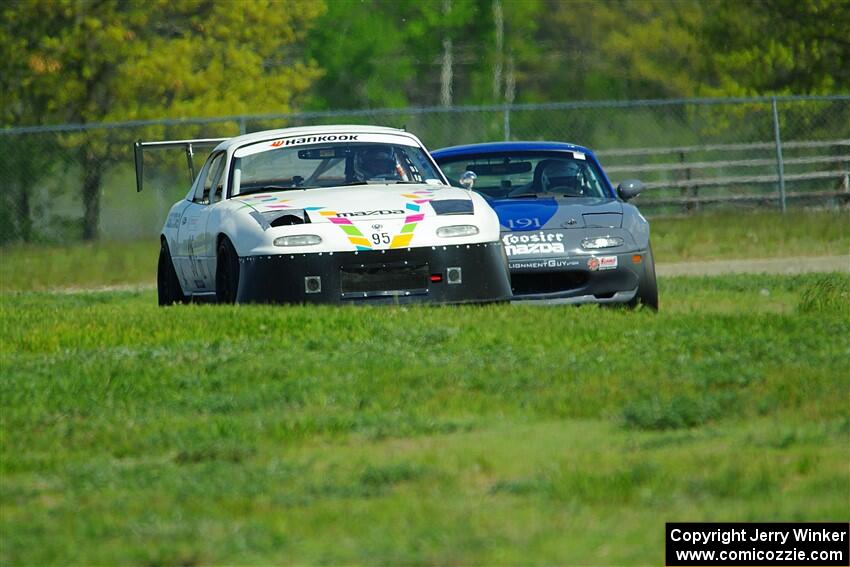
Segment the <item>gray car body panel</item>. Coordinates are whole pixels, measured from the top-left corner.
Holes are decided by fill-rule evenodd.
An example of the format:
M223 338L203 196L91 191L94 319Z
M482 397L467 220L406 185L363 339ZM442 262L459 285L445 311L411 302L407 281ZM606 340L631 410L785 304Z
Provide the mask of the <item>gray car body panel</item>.
M651 266L650 243L650 226L637 207L618 198L611 184L592 152L580 146L547 142L511 142L468 145L438 150L432 154L438 165L483 156L539 151L549 153L562 150L567 154L583 152L588 160L597 165L606 185L607 197L570 197L540 194L534 197L487 199L500 218L502 242L508 257L515 303L557 304L606 303L627 303L633 301ZM582 247L582 239L599 236L623 238L622 246L592 250Z

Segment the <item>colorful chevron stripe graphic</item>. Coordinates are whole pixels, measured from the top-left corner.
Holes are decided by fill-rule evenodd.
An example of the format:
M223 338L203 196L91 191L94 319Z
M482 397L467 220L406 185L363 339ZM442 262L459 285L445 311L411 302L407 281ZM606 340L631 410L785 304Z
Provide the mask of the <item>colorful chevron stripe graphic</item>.
M394 236L390 244L390 248L401 248L408 247L413 237L414 231L418 223L424 219L424 214L420 212L422 205L430 201L433 196L433 191L425 190L419 190L409 193L401 194L409 201L405 204L405 208L409 213L399 234Z
M347 236L350 242L354 245L356 250L368 250L372 249L372 244L352 222L348 218L342 217L338 217L336 211L320 211L320 215L328 217L330 222L338 226Z
M291 200L278 195L268 194L260 194L241 197L238 200L243 203L243 208L255 205L260 205L268 209L278 209L293 208L293 205L288 204ZM300 207L307 211L319 211L325 208L324 206L313 206L309 207Z
M261 194L259 195L252 195L244 197L240 197L239 201L243 203L243 208L250 207L254 205L261 205L270 209L279 209L290 208L290 205L284 204L292 199L285 199L275 195L265 194Z
M409 246L417 226L424 218L424 214L421 209L423 205L431 201L434 193L430 190L418 190L400 195L406 199L405 206L406 216L402 227L399 233L393 236L388 248L404 248ZM356 250L373 250L373 244L357 227L349 218L337 216L338 212L334 210L328 210L323 206L312 206L310 207L297 207L309 212L317 212L342 230ZM239 199L245 206L260 205L268 209L279 209L294 208L292 204L288 204L291 200L278 195L268 194L261 194L248 196Z

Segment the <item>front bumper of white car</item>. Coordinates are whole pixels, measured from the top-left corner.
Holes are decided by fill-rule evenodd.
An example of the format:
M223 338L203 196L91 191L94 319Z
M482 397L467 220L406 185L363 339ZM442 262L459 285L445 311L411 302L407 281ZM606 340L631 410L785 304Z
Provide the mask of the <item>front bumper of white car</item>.
M452 304L498 302L510 300L510 282L502 244L497 241L487 243L434 246L400 249L244 256L240 258L240 279L236 301L242 303L408 304L413 303Z

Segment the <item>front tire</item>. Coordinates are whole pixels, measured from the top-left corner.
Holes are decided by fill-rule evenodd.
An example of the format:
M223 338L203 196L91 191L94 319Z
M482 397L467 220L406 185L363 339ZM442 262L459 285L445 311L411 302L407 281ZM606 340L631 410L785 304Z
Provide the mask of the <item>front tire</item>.
M658 311L659 302L655 267L653 254L650 244L645 259L645 276L641 278L635 298L629 304L630 307L637 307L638 303L642 304L654 311Z
M219 243L217 251L216 286L216 298L219 303L235 303L238 294L239 276L240 269L238 255L228 237L222 237Z
M162 239L158 263L157 278L158 303L161 307L179 303L183 304L188 303L189 299L183 292L178 278L174 266L167 243Z

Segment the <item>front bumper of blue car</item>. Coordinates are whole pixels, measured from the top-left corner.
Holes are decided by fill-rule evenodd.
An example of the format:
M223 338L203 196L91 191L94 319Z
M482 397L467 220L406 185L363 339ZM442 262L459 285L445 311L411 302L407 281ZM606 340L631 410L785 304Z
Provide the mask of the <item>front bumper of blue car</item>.
M634 299L641 281L652 267L648 250L637 250L614 254L607 253L573 255L541 258L509 258L513 299L517 302L529 301L547 303L628 303Z

